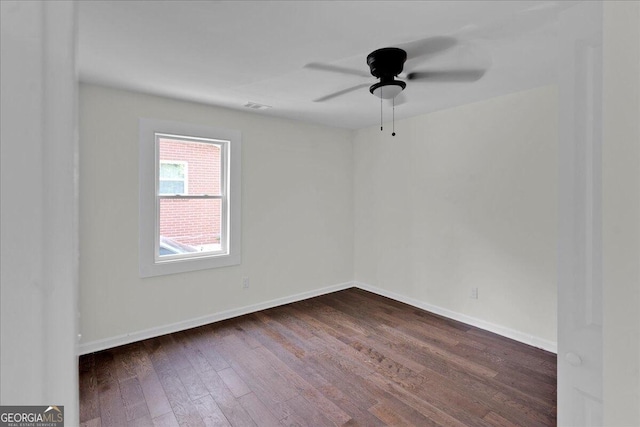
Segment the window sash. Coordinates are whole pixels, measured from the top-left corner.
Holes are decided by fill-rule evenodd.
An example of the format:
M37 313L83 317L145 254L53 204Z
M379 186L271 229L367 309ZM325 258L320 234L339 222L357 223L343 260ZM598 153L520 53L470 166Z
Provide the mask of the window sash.
M225 255L229 255L229 231L231 227L229 220L228 186L228 175L230 160L229 145L230 141L170 134L155 132L155 209L156 213L154 230L155 240L154 259L157 264L188 259L206 258ZM220 240L221 250L213 251L167 255L160 256L160 203L161 199L218 199L222 200L221 215ZM169 195L159 193L160 173L160 139L169 139L179 141L212 144L220 147L220 195L197 194ZM185 175L185 193L187 190L188 175ZM166 163L180 163L177 161L166 161Z

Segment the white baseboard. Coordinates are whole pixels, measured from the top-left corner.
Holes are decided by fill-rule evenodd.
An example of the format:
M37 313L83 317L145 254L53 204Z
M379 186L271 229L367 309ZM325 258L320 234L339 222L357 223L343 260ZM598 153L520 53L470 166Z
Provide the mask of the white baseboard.
M550 341L466 315L426 303L422 301L360 282L346 282L343 283L247 306L220 312L196 318L109 338L82 343L78 347L78 354L82 355L123 345L220 321L263 310L354 287L374 293L445 317L471 325L526 344L552 352L557 354L557 343Z
M229 310L157 327L99 340L82 343L78 346L78 355L87 354L167 334L185 330L196 327L232 318L266 309L299 301L337 291L347 289L353 287L353 281L339 284L275 299L260 303Z
M355 287L419 308L435 314L471 325L526 344L552 352L557 354L557 343L515 330L443 308L426 303L422 301L360 282L353 282Z

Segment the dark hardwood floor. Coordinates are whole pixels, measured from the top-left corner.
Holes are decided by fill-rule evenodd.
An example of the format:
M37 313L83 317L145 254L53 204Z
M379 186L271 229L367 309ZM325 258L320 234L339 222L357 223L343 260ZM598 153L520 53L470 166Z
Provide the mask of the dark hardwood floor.
M556 424L556 355L357 289L350 289L249 315L80 357L80 419L84 426L313 426L346 425L376 426L433 425L462 426L546 426Z

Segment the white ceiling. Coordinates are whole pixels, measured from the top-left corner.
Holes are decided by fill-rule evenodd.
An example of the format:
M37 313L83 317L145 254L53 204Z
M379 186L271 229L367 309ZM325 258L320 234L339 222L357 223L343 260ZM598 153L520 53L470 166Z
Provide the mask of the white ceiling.
M356 129L378 124L380 120L380 100L371 95L366 87L323 102L313 102L317 98L362 83L375 83L375 78L333 73L303 67L309 63L321 63L369 72L365 57L373 50L436 36L452 36L459 42L448 51L417 61L408 61L404 70L468 68L488 68L482 79L469 83L408 82L404 94L406 102L396 107L396 119L412 116L554 82L556 73L556 36L555 19L559 10L574 3L550 1L351 1L216 2L208 1L79 1L79 67L81 81L106 85L248 111L243 105L250 101L274 107L256 114L290 118L332 126ZM385 121L391 115L391 106L384 102Z

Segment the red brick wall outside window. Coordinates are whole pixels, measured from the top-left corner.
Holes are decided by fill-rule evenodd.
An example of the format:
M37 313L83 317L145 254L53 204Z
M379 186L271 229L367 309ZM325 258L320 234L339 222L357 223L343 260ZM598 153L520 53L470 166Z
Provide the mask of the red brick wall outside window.
M194 247L198 250L206 249L211 250L211 245L220 243L221 223L221 201L217 199L160 199L160 235ZM219 195L221 179L220 146L210 143L203 143L159 138L159 162L186 162L186 185L189 195Z

